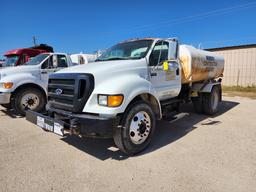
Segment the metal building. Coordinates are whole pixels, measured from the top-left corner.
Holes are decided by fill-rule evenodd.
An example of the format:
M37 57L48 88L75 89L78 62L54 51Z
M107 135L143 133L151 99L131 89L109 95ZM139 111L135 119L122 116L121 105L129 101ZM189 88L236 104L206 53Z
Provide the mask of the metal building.
M225 62L224 72L223 85L232 86L244 86L242 87L251 86L256 86L256 44L247 44L249 45L244 45L225 47L206 49L210 51L216 52L224 56Z

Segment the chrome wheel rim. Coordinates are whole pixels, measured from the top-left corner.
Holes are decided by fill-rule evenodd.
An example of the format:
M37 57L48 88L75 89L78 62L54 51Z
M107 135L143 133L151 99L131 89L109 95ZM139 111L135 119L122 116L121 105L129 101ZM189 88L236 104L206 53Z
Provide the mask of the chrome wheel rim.
M21 99L21 105L24 110L26 107L32 110L36 109L39 105L40 101L37 95L32 93L28 93L30 94L25 94Z
M133 116L133 117L131 121L129 130L130 138L132 142L132 143L136 144L140 144L144 142L148 137L150 133L151 127L151 121L150 117L146 112L142 111L137 113Z

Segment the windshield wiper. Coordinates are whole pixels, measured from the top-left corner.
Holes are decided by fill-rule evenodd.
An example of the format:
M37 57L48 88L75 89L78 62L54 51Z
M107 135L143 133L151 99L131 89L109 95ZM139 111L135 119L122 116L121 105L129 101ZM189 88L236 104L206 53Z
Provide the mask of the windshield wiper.
M117 57L113 57L111 58L105 59L109 61L110 60L127 60L128 58Z
M131 57L128 59L130 59L134 60L144 58L142 57Z
M111 57L113 58L99 59L94 60L97 61L103 61L118 60L129 60L129 59L133 60L137 59L141 59L143 57Z
M104 61L117 60L125 60L129 58L114 57L110 58L102 59L97 59L94 61Z
M105 61L101 59L96 59L95 62L100 61Z
M122 57L124 58L120 57L113 57L115 58L110 58L102 60L100 61L104 61L115 60L129 60L140 59L143 57Z

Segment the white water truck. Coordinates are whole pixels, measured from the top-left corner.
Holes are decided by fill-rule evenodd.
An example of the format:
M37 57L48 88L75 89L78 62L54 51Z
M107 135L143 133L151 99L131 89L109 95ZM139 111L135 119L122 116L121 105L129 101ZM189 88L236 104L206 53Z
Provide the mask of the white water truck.
M178 111L180 104L186 103L192 101L196 112L212 115L218 112L221 99L221 80L223 75L224 65L224 58L218 54L202 50L186 45L180 45L176 39L170 39L149 38L130 40L119 43L104 52L95 62L61 70L50 76L48 87L48 98L47 113L39 113L31 111L27 111L26 118L40 127L60 135L73 134L86 137L112 137L117 147L124 152L128 154L135 154L145 149L149 144L154 134L156 128L156 120L163 119L167 115L174 111Z

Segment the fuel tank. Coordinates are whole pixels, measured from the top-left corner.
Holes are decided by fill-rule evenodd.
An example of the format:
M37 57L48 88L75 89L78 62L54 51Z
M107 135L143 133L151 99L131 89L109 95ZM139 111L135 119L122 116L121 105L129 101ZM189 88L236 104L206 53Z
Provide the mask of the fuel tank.
M194 48L194 47L187 45L180 45L179 48L179 57L181 65L182 71L182 82L183 84L193 82L197 82L206 80L210 79L214 79L223 76L224 68L224 57L215 53Z

